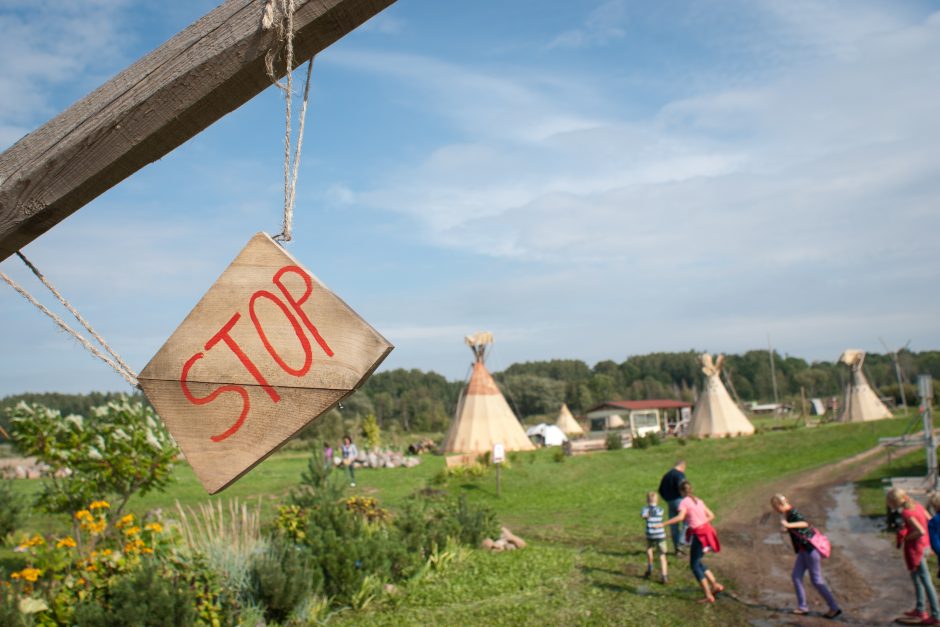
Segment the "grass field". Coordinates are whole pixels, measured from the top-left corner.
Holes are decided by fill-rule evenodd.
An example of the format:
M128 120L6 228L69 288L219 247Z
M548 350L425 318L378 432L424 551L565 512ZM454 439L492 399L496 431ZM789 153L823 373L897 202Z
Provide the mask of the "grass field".
M868 423L770 431L747 438L690 441L683 447L676 440L648 449L603 452L556 461L551 449L518 455L502 475L502 495L497 497L493 472L477 480L452 482L447 488L494 507L503 523L532 544L527 550L505 553L465 552L445 569L406 585L396 594L378 600L364 610L339 612L331 621L352 624L452 623L457 624L689 624L725 624L739 622L751 611L727 599L707 608L693 603L699 594L685 562L672 559L671 585L650 584L642 579L644 542L639 514L646 491L656 489L660 477L680 456L688 461L687 475L719 518L735 507L765 508L766 498L747 503L741 498L768 482L853 455L876 445L878 438L901 433L908 421L897 419ZM139 513L156 507L171 510L175 500L192 505L203 501L259 499L268 513L298 481L308 458L300 451L273 456L220 496L208 498L185 463L176 470L174 483L168 492L136 499L130 507ZM443 458L426 455L416 469L358 470L355 493L373 495L393 509L416 489L426 486L443 468ZM34 513L23 526L31 530L50 531L67 523ZM35 482L20 481L17 486L26 493L37 489ZM708 560L721 578L721 555ZM6 552L3 561L12 566L16 558Z

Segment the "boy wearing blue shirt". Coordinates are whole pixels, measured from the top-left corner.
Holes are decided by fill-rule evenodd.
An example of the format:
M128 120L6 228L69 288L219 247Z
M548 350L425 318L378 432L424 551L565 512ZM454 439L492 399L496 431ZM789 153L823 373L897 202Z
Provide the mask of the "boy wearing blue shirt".
M662 508L657 505L658 498L656 492L650 491L647 495L647 504L641 511L641 516L646 520L647 558L647 568L644 578L651 578L653 571L654 553L658 551L661 568L661 582L664 584L668 583L668 568L666 555L668 551L666 540L665 530L662 525L664 512Z
M928 498L928 505L934 514L927 524L930 543L934 553L940 556L940 492L934 492ZM940 570L937 575L940 576Z

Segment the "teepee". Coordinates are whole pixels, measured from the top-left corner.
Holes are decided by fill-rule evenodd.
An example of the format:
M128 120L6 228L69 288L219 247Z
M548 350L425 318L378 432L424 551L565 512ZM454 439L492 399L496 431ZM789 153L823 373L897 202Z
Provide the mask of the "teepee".
M531 450L535 448L484 364L486 350L493 342L492 335L486 331L465 337L465 342L473 351L475 360L469 381L461 394L454 421L443 444L443 452L448 453L466 453L481 454L492 451L495 444L501 443L506 451Z
M711 354L702 354L701 359L706 380L705 389L699 398L694 410L689 427L689 435L704 437L724 436L728 434L737 435L754 434L754 427L740 409L732 400L720 379L720 374L724 359L723 355L719 355L713 364Z
M857 422L878 420L892 417L890 410L886 407L871 388L863 372L863 364L865 356L865 351L850 349L843 352L840 358L841 362L851 367L853 378L852 383L846 386L845 402L839 420L843 422Z
M584 435L584 431L574 418L566 404L563 404L556 422L556 426L560 428L567 436L577 436Z

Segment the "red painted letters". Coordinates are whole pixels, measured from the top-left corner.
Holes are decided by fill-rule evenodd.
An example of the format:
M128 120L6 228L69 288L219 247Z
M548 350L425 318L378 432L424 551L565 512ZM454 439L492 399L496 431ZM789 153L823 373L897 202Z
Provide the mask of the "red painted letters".
M278 287L290 307L274 294L265 290L256 290L248 301L249 314L255 330L270 356L283 371L295 377L301 377L307 374L312 364L312 349L304 329L308 331L327 356L331 357L335 354L301 307L312 294L312 279L301 267L291 265L282 268L273 276L272 283ZM263 298L269 300L280 309L296 334L304 353L304 361L300 368L293 368L282 359L268 339L255 308L256 301ZM236 433L243 425L248 416L250 408L249 395L245 387L238 385L222 385L205 397L198 397L192 394L188 386L189 373L195 363L205 356L205 352L197 352L183 365L179 380L184 397L196 406L210 403L226 392L236 392L242 397L243 405L240 416L226 431L209 439L215 442L220 442ZM267 381L256 365L232 336L231 331L240 320L241 314L237 311L222 328L205 343L204 350L208 352L221 341L228 347L275 404L280 401L280 395ZM295 273L303 279L306 289L299 299L294 297L281 280L285 273ZM303 323L303 328L298 319Z

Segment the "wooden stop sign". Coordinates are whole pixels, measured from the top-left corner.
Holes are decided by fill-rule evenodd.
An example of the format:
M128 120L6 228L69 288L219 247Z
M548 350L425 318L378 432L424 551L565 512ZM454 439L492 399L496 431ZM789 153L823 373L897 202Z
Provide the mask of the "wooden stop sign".
M222 490L260 462L300 430L356 390L394 348L391 344L265 233L258 233L252 238L138 376L141 387L179 445L205 489L213 494Z

